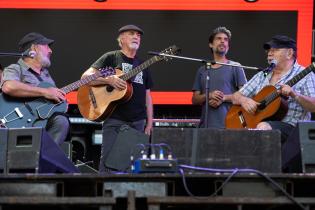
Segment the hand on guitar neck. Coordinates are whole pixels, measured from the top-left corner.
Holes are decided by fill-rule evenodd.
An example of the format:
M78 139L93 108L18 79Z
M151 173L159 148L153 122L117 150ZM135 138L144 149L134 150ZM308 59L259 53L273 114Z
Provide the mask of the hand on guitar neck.
M114 88L119 90L123 90L127 88L127 82L119 78L119 75L115 74L117 75L111 75L104 78L105 77L101 77L95 80L90 82L89 85L91 86L108 85L112 86ZM90 68L82 75L82 79L83 78L89 75L93 74L98 70L94 68Z
M289 85L284 84L282 85L281 86L281 87L278 92L285 97L289 97L289 96L293 98L297 97L296 96L296 94L293 90Z

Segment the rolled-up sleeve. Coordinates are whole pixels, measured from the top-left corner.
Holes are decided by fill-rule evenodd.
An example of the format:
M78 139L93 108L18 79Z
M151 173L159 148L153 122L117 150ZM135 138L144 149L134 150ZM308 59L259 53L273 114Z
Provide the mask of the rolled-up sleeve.
M20 76L21 72L19 69L20 68L18 64L13 64L9 66L4 69L2 76L1 85L0 85L2 89L2 87L5 81L14 80L20 81L18 80L20 80Z

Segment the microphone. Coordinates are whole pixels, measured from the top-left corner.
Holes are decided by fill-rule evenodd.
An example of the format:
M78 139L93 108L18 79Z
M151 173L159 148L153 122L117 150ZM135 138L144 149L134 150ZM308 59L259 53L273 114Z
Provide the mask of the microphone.
M22 53L12 53L0 52L0 57L4 56L15 57L28 57L33 58L35 57L37 53L35 51L31 50L30 51L28 50Z
M263 70L264 74L267 74L275 68L277 64L278 63L276 59L273 59L267 63L269 63L269 66Z
M28 57L33 58L38 54L34 51L32 50L27 50L21 54L21 57Z

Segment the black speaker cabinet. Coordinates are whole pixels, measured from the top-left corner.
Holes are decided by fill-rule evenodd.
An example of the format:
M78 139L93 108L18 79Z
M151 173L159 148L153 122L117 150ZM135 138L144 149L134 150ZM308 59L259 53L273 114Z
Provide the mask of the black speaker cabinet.
M194 128L155 128L153 134L152 142L157 143L165 143L171 146L174 154L178 159L180 164L187 164L201 167L227 169L240 168L250 168L266 172L281 172L281 140L279 131L240 130L224 130L216 129Z
M310 121L308 122L299 122L294 130L288 139L283 146L282 152L283 154L282 158L284 163L284 169L288 172L310 172L315 173L315 157L314 153L315 149L315 122Z
M148 144L149 142L149 136L130 127L126 125L122 125L120 129L115 142L105 162L106 167L121 171L127 171L129 170L132 163L130 157L133 156L136 160L140 154L141 147L136 146L139 144Z
M0 128L0 173L6 173L6 169L7 155L7 137L8 133L7 129L3 128Z
M8 138L7 161L7 173L21 173L25 172L34 173L72 173L79 172L77 168L73 164L65 155L65 154L59 147L51 138L43 128L16 128L12 129L8 129Z
M314 173L315 171L315 157L314 153L315 149L315 122L300 122L299 124L298 122L299 133L299 137L301 145L301 150L302 170L304 172L310 172Z

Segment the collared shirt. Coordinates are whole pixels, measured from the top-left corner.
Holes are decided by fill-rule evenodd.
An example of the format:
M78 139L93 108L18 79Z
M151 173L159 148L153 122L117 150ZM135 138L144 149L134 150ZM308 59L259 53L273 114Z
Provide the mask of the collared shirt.
M19 59L17 63L18 64L12 64L4 69L3 74L3 75L0 87L2 87L3 83L6 81L12 80L19 81L32 86L38 86L41 82L45 82L49 83L53 86L55 86L55 82L54 81L51 77L49 73L48 69L42 69L39 74L31 69L29 66L27 66L23 59Z
M306 121L311 119L311 113L307 111L293 98L289 97L288 100L288 112L284 118L280 121L288 123L294 126L296 125L298 121ZM269 73L266 77L263 72L259 72L247 83L238 91L245 96L250 97L255 96L264 86L271 85L270 80L273 73ZM315 76L312 71L303 78L292 87L295 92L299 94L311 97L315 97ZM274 85L278 89L280 89L280 85L285 84L306 67L304 67L295 62L292 68L287 74L283 75L279 81Z

